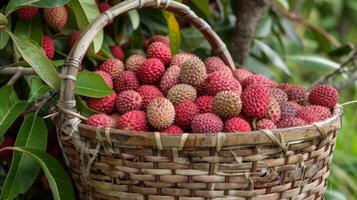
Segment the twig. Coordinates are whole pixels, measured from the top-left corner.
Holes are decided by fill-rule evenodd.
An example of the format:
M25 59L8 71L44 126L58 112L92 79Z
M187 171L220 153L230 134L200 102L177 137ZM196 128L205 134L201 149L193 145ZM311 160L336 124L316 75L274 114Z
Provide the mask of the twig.
M22 75L21 71L17 71L11 78L8 82L7 85L13 85Z
M342 104L341 105L341 106L345 106L350 104L354 104L357 103L357 100L352 100L354 101L349 101Z
M8 75L15 74L19 72L22 74L20 75L36 75L36 74L35 70L31 68L21 67L5 67L7 68L0 69L0 74L4 75Z
M273 8L274 8L280 13L284 16L291 20L304 26L319 33L325 37L328 40L336 47L338 47L341 45L339 41L329 33L320 27L310 23L306 21L302 18L294 13L289 12L285 10L282 6L275 2L273 2Z

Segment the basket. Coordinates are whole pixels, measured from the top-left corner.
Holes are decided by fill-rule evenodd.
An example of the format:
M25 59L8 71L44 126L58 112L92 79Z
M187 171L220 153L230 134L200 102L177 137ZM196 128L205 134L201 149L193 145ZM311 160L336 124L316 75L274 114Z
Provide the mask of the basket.
M76 111L74 95L73 90L76 76L85 53L97 33L109 22L115 17L130 10L145 7L149 7L165 9L183 17L201 31L216 52L229 66L234 67L232 59L225 45L207 23L196 15L185 5L175 1L163 0L127 0L113 7L97 18L84 32L70 53L62 70L62 81L58 108L60 112L60 116L57 122L60 131L58 135L65 160L75 184L80 199L135 200L203 200L207 199L224 200L234 200L249 199L253 200L298 199L322 199L326 186L332 157L335 145L337 132L341 127L342 108L338 105L330 118L320 122L304 126L284 129L255 131L248 133L191 134L173 135L168 135L156 132L132 132L91 126L81 123L82 118Z

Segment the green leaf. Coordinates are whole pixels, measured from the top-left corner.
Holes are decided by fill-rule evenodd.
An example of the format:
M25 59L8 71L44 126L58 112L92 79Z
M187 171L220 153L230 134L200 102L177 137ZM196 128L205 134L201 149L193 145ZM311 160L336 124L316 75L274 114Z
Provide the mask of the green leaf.
M322 57L309 55L290 55L286 57L286 59L296 63L297 64L302 67L309 69L317 70L326 69L336 69L340 67L340 64Z
M15 10L21 7L27 6L32 5L30 6L45 8L59 6L64 5L70 0L55 0L57 1L49 0L10 0L6 8L6 15L8 15Z
M41 166L48 180L49 184L54 200L75 200L75 195L73 187L71 180L69 176L58 161L47 153L39 150L29 148L21 147L15 147L10 149L22 152L36 159Z
M28 39L16 36L7 29L4 30L9 34L13 41L13 42L21 54L23 58L36 72L50 87L56 90L58 90L60 86L60 79L57 73L54 63L50 60L47 57L42 49L31 42Z
M180 32L180 28L177 20L176 19L175 15L169 12L165 11L164 10L164 14L168 28L168 34L170 41L170 48L173 54L177 54L179 50L180 46L181 39Z
M140 18L137 10L132 10L128 12L129 18L131 22L133 29L135 30L139 27L140 23Z
M193 0L191 1L194 6L207 17L210 17L211 15L211 10L209 2L209 0Z
M38 163L34 158L22 153L15 152L13 156L12 163L4 184L0 199L12 199L16 198L19 194L23 194L29 189L36 179L41 167ZM16 147L25 147L45 151L47 144L47 128L45 123L43 119L34 115L35 114L30 114L25 118L23 123L19 131L15 144Z
M326 200L347 200L347 198L340 192L332 190L328 190L325 192L325 196Z
M268 77L272 77L274 76L274 72L266 65L252 56L249 56L245 62L244 65L245 66L253 72L257 73L262 74Z
M85 117L89 117L93 115L99 113L89 108L86 104L86 103L80 96L76 95L75 97L76 101L76 104L79 111L81 115Z
M10 39L10 37L5 31L1 30L0 31L0 49L2 49L6 47ZM12 25L11 21L11 17L9 17L9 22L7 26L11 31Z
M278 54L270 47L266 44L258 40L255 40L254 43L264 54L268 57L272 64L284 71L286 74L291 75L291 73L289 69L287 67L284 62Z
M289 10L289 6L290 8L288 0L275 0L275 2L281 5L285 10Z
M183 45L183 50L190 50L190 51L201 48L203 49L210 50L211 48L210 44L208 42L204 36L196 29L192 27L188 28L185 28L180 30L183 40L182 47Z
M95 0L71 0L68 4L68 5L74 12L78 26L81 31L85 30L94 19L98 17L100 13L96 4ZM103 41L104 36L103 31L100 31L96 36L93 42L93 44L90 50L92 52L97 53L101 48Z
M19 20L17 21L14 33L17 37L22 37L30 39L32 41L36 42L37 45L42 46L43 34L42 26L43 27L42 21L40 15L38 15L33 18L33 19L29 21Z
M28 105L26 101L19 101L15 92L12 87L13 86L4 86L0 91L0 100L1 98L0 105L0 137L3 136L8 129L22 112L26 109Z
M255 37L262 38L266 37L271 34L272 23L273 21L271 17L267 15L263 18L262 18L257 27L257 28L256 32Z
M113 91L105 82L102 77L98 74L94 72L84 71L82 71L78 73L77 80L74 89L76 94L89 97L99 98L104 97L110 95Z
M28 102L30 102L34 101L38 98L51 90L51 88L47 85L39 78L35 76L33 76L31 80L31 88L29 97Z
M1 12L0 15L0 26L6 26L8 23L7 17L2 14Z

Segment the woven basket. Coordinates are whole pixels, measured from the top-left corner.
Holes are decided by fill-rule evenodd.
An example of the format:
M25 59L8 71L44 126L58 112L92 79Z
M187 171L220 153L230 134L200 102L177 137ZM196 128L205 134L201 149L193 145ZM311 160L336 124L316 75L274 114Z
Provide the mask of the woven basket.
M66 163L70 167L70 172L76 186L79 197L84 200L92 199L129 200L195 200L212 199L219 200L262 199L266 200L283 199L323 199L323 194L325 190L333 152L335 145L337 132L341 127L342 108L338 106L334 109L333 116L321 122L300 127L272 130L257 131L248 133L184 134L176 136L153 132L135 132L105 129L91 126L80 123L82 118L76 111L73 89L77 73L84 55L97 33L109 22L115 17L130 10L145 7L153 7L165 9L183 17L195 26L207 39L216 52L229 66L234 67L232 59L224 44L205 21L196 16L187 6L175 1L163 0L129 0L116 5L98 17L82 35L70 53L62 70L62 81L60 97L58 105L61 114L58 123L60 130L58 134Z

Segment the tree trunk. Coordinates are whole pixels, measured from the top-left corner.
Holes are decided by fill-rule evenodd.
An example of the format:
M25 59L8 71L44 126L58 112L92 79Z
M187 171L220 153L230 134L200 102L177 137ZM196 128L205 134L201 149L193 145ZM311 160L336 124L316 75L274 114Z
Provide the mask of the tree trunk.
M260 18L266 13L271 4L271 0L238 0L238 4L235 11L235 15L237 19L236 25L231 39L230 51L235 62L239 64L243 64L249 54L250 50L251 42L253 38L255 33L256 27Z

